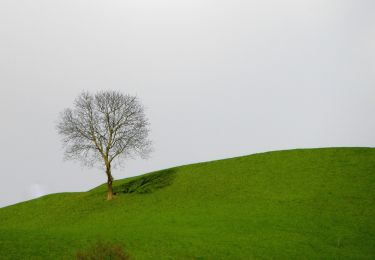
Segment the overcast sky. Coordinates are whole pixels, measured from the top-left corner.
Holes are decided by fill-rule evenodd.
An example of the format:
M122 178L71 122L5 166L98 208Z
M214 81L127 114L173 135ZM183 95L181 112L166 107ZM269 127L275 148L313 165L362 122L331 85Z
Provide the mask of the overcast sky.
M86 169L73 162L64 162L60 139L54 128L59 112L68 107L82 90L93 91L111 89L137 95L147 108L147 115L150 119L155 152L149 160L129 160L124 169L115 170L113 176L117 179L178 165L237 156L272 150L313 147L350 146L375 146L375 1L371 0L242 0L139 0L127 1L61 0L0 0L0 207L45 194L66 191L84 191L107 181L104 172L97 169Z

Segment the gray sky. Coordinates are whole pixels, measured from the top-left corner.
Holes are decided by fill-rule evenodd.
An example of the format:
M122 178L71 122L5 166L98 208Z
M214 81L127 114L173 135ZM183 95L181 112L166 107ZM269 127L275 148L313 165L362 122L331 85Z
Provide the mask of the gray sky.
M64 162L60 139L54 129L58 114L63 108L71 106L74 99L83 90L93 91L111 89L138 95L146 107L151 124L155 151L149 160L129 160L124 169L113 171L116 179L177 165L236 156L271 150L310 147L347 146L375 146L375 1L371 0L260 0L256 1L244 0L138 0L128 1L66 0L62 1L48 0L1 0L0 8L0 207L47 193L67 191L84 191L106 181L104 173L98 169L83 169L78 163Z

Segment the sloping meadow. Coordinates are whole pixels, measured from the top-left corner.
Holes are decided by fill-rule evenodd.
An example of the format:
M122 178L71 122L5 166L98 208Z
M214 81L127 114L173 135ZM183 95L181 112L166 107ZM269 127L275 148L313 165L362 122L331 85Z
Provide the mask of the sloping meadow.
M88 192L55 194L0 209L0 259L74 259L81 252L98 243L120 245L131 259L250 259L254 258L299 259L335 259L340 258L375 259L375 148L327 148L270 152L235 158L178 167L127 179L116 181L114 187L116 195L113 201L105 201L106 186L102 185Z

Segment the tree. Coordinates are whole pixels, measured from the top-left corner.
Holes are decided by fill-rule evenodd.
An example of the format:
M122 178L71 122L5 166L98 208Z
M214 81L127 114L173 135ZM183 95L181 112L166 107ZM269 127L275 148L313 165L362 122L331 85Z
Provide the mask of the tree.
M113 190L112 185L113 181L112 170L112 165L121 165L122 159L139 155L144 158L151 152L151 143L148 138L149 132L149 123L145 116L143 107L137 97L123 94L116 91L101 91L94 95L88 92L84 92L79 95L74 102L74 107L66 109L61 113L57 126L58 133L62 136L62 140L65 151L65 159L80 160L84 165L93 166L98 163L104 166L107 177L107 185L108 187L107 200L112 200L113 196Z

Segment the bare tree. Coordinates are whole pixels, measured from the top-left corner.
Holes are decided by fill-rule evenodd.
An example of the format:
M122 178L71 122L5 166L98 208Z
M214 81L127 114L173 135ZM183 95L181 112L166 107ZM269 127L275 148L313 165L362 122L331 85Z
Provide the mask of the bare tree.
M151 150L151 143L148 138L149 130L149 123L145 116L143 107L137 97L123 94L115 91L102 91L93 95L87 92L82 92L75 101L73 109L67 108L60 114L60 118L57 127L58 132L62 137L66 159L78 160L89 166L93 166L98 163L104 165L107 178L108 191L107 196L107 200L113 199L113 191L112 184L114 179L111 172L113 164L120 165L122 159L139 155L145 158Z

